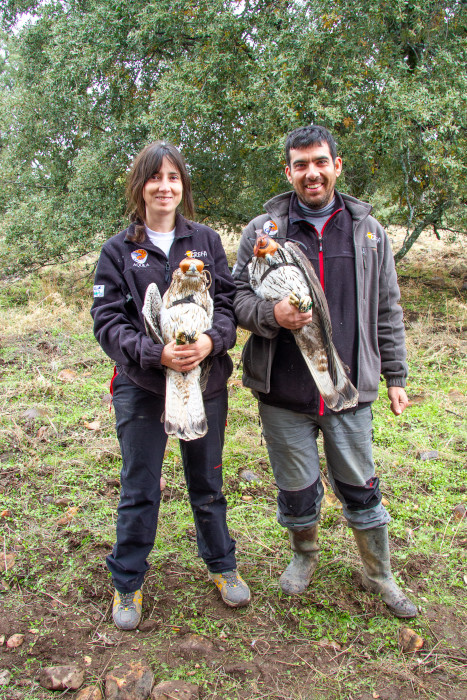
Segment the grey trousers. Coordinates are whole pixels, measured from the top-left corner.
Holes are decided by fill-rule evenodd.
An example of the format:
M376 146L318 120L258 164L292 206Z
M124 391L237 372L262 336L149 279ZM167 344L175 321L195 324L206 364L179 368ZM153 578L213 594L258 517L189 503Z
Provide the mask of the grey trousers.
M372 414L370 405L355 412L321 416L314 414L303 414L259 402L259 410L271 465L278 488L278 523L290 529L307 529L319 521L321 503L324 493L321 479L317 442L318 432L322 431L329 480L333 489L343 506L343 513L351 527L361 530L375 528L388 523L391 518L382 504L378 480L372 455Z

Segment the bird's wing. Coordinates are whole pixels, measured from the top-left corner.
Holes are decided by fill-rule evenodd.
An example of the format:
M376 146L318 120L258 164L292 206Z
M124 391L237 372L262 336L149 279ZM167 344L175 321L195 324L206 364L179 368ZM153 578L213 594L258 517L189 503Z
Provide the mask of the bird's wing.
M300 268L307 282L313 302L313 311L318 313L320 318L322 335L325 348L329 363L329 371L334 383L337 379L337 371L335 359L335 349L332 342L332 328L328 305L320 282L309 260L302 252L297 245L290 241L286 241L285 247L288 251L293 259L295 264Z
M143 316L147 335L153 339L156 343L164 344L159 320L162 303L161 295L157 286L155 283L151 283L146 290L142 312Z

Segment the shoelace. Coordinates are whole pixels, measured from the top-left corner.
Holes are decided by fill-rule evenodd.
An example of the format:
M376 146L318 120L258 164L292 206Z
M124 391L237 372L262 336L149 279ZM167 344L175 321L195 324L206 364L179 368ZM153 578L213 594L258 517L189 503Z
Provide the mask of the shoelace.
M226 585L229 586L236 586L237 584L237 575L235 572L231 571L232 572L225 572L223 575L226 581Z
M130 608L130 607L134 608L136 607L133 600L134 596L134 593L131 593L127 594L121 594L120 597L120 605L126 608Z

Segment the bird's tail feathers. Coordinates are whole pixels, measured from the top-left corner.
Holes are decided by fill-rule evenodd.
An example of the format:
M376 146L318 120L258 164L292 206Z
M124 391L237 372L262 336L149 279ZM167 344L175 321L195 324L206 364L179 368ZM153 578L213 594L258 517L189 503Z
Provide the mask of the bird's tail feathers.
M325 371L319 370L313 362L305 355L303 355L304 359L311 374L315 382L319 392L327 407L333 410L340 410L335 408L339 404L340 396L327 369Z
M356 406L358 402L358 392L348 378L343 365L333 345L332 347L333 361L335 378L334 382L328 369L321 370L307 357L306 352L302 354L309 370L317 386L319 392L324 402L328 408L334 411L338 411Z
M333 345L332 352L334 355L334 362L336 374L335 386L340 398L338 403L339 407L332 410L341 410L353 407L357 405L359 396L358 391L347 376L348 369L344 366Z
M187 441L194 440L204 436L208 429L200 383L199 376L194 377L193 373L199 374L199 368L185 374L171 370L167 370L166 383L166 395L164 428L167 435L174 435L178 438Z

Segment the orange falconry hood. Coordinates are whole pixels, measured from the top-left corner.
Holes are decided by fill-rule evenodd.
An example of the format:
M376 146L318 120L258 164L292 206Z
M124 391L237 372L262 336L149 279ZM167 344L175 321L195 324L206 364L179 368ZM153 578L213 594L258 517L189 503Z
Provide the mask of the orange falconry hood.
M186 257L179 263L179 267L184 274L189 270L192 265L195 265L198 272L201 273L204 268L204 263L200 259L196 258L190 258Z
M262 235L257 238L255 246L254 247L254 256L264 258L267 254L272 255L279 249L279 244L273 239L267 235Z

